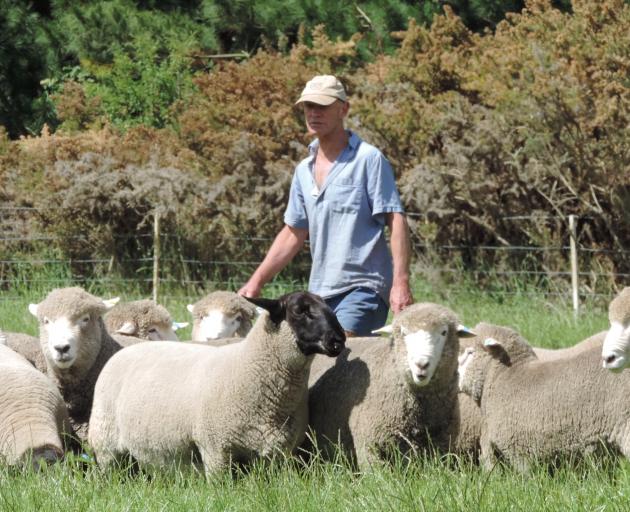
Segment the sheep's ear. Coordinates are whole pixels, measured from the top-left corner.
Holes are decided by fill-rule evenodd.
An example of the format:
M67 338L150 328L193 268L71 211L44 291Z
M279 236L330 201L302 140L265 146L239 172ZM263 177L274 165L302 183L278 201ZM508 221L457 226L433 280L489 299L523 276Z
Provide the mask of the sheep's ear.
M123 325L116 330L117 335L118 334L127 335L132 335L136 334L137 330L135 324L129 321L125 321Z
M457 333L458 337L463 338L468 338L476 336L476 333L475 333L471 330L465 326L461 324L460 323L457 327Z
M104 303L107 310L111 309L112 308L120 301L120 297L115 297L113 298L105 300L104 298L103 303Z
M188 311L192 314L194 309L194 305L190 304L188 304L186 308L187 308Z
M29 304L28 309L31 314L36 317L38 316L37 314L38 308L38 304L31 304L33 303Z
M189 322L173 322L172 325L173 332L183 328L187 327L189 324Z
M484 347L488 348L501 347L502 345L499 341L491 337L485 339L483 343Z
M493 338L489 337L484 340L483 345L484 350L488 352L490 356L497 360L501 363L507 366L511 366L510 358L508 354L505 349L504 345L499 341Z
M388 324L378 329L372 331L372 334L379 334L381 333L390 334L393 332L393 328L392 324Z
M281 321L285 319L286 313L286 308L283 302L275 299L257 298L253 298L243 297L247 300L257 306L267 311L269 314L271 321L276 324L280 324Z
M504 352L504 348L501 342L491 337L489 337L483 340L483 347L485 351L489 352L492 356L497 356Z

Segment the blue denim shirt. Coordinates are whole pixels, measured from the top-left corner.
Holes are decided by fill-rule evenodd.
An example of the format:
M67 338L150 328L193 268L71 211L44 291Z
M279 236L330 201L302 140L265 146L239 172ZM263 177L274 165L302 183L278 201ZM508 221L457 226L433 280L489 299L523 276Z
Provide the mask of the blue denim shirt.
M363 141L355 133L349 132L349 143L334 163L321 189L317 187L314 176L314 163L318 145L317 139L309 146L310 156L298 164L293 177L288 205L284 217L285 223L293 228L308 229L312 262L309 290L325 298L339 294L356 287L363 286L373 289L388 303L392 280L392 259L384 236L385 212L403 212L391 165L377 148Z

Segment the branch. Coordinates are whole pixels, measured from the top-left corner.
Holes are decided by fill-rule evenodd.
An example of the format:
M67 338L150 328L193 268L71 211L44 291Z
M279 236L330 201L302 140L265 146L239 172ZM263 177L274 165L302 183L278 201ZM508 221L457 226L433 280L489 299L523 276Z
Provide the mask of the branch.
M492 234L501 244L507 247L511 246L511 243L499 235L496 230L482 219L472 215L466 211L462 211L463 215L470 220L476 224Z

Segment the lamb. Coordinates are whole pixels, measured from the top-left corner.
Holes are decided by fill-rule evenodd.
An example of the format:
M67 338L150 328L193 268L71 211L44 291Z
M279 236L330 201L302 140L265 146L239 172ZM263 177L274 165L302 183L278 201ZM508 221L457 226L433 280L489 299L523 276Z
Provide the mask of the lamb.
M104 320L106 328L112 335L129 336L154 341L179 341L175 331L189 324L173 322L170 313L162 306L151 300L139 300L122 304L118 304L105 315ZM124 338L120 339L116 336L119 342L124 342Z
M111 301L107 303L78 287L71 287L52 290L40 304L29 304L29 311L39 320L40 345L46 361L46 373L58 389L65 401L74 432L81 441L86 438L88 422L91 410L94 388L98 375L109 358L122 347L105 329L102 315L112 306Z
M7 465L19 465L31 463L34 469L62 458L64 453L63 437L70 431L67 411L61 395L47 377L37 370L23 357L5 345L6 337L3 333L0 337L0 460Z
M483 323L476 326L477 338L463 365L461 388L480 404L482 416L481 431L481 462L485 468L492 468L500 459L522 471L528 470L532 461L553 463L559 458L572 458L595 452L602 447L630 456L630 403L627 399L630 388L630 375L616 376L602 369L599 364L601 349L597 346L577 352L570 357L549 361L539 361L532 348L515 330Z
M221 338L240 337L245 337L251 328L257 313L255 306L244 298L233 292L223 291L215 291L200 300L193 305L189 304L187 308L194 318L192 333L192 341L199 342L205 342Z
M410 306L394 317L390 338L349 338L346 350L333 363L319 358L310 378L309 410L312 441L325 459L334 458L337 445L352 464L362 466L375 460L386 458L392 448L397 448L404 454L433 447L446 450L449 443L447 428L452 422L457 397L457 360L460 337L471 336L470 332L460 324L455 313L443 306L430 303L421 303ZM307 451L313 449L308 441L303 447Z
M602 349L602 355L603 367L612 371L620 371L630 364L630 287L625 287L611 302L609 306L609 314L610 328L606 336Z
M276 299L248 299L265 310L243 342L210 349L202 345L161 342L138 344L120 351L105 366L96 385L88 438L100 466L107 467L130 455L143 467L160 467L179 464L201 466L208 475L227 466L232 462L246 463L257 457L266 457L278 451L290 451L302 440L307 423L308 374L315 354L338 355L344 347L345 334L334 314L321 298L307 292L295 292Z

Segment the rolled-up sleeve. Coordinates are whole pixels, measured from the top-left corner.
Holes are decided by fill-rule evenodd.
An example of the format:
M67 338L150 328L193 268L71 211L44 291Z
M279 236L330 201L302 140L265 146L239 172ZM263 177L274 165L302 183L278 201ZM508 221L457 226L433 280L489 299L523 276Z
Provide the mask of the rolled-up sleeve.
M289 226L300 229L308 229L308 217L307 217L302 188L296 171L293 176L288 203L284 216L284 222Z
M400 213L404 213L404 211L396 185L393 171L391 166L387 159L378 151L371 159L367 171L367 188L368 198L372 211L372 216L380 222L383 222L383 214L393 212Z

